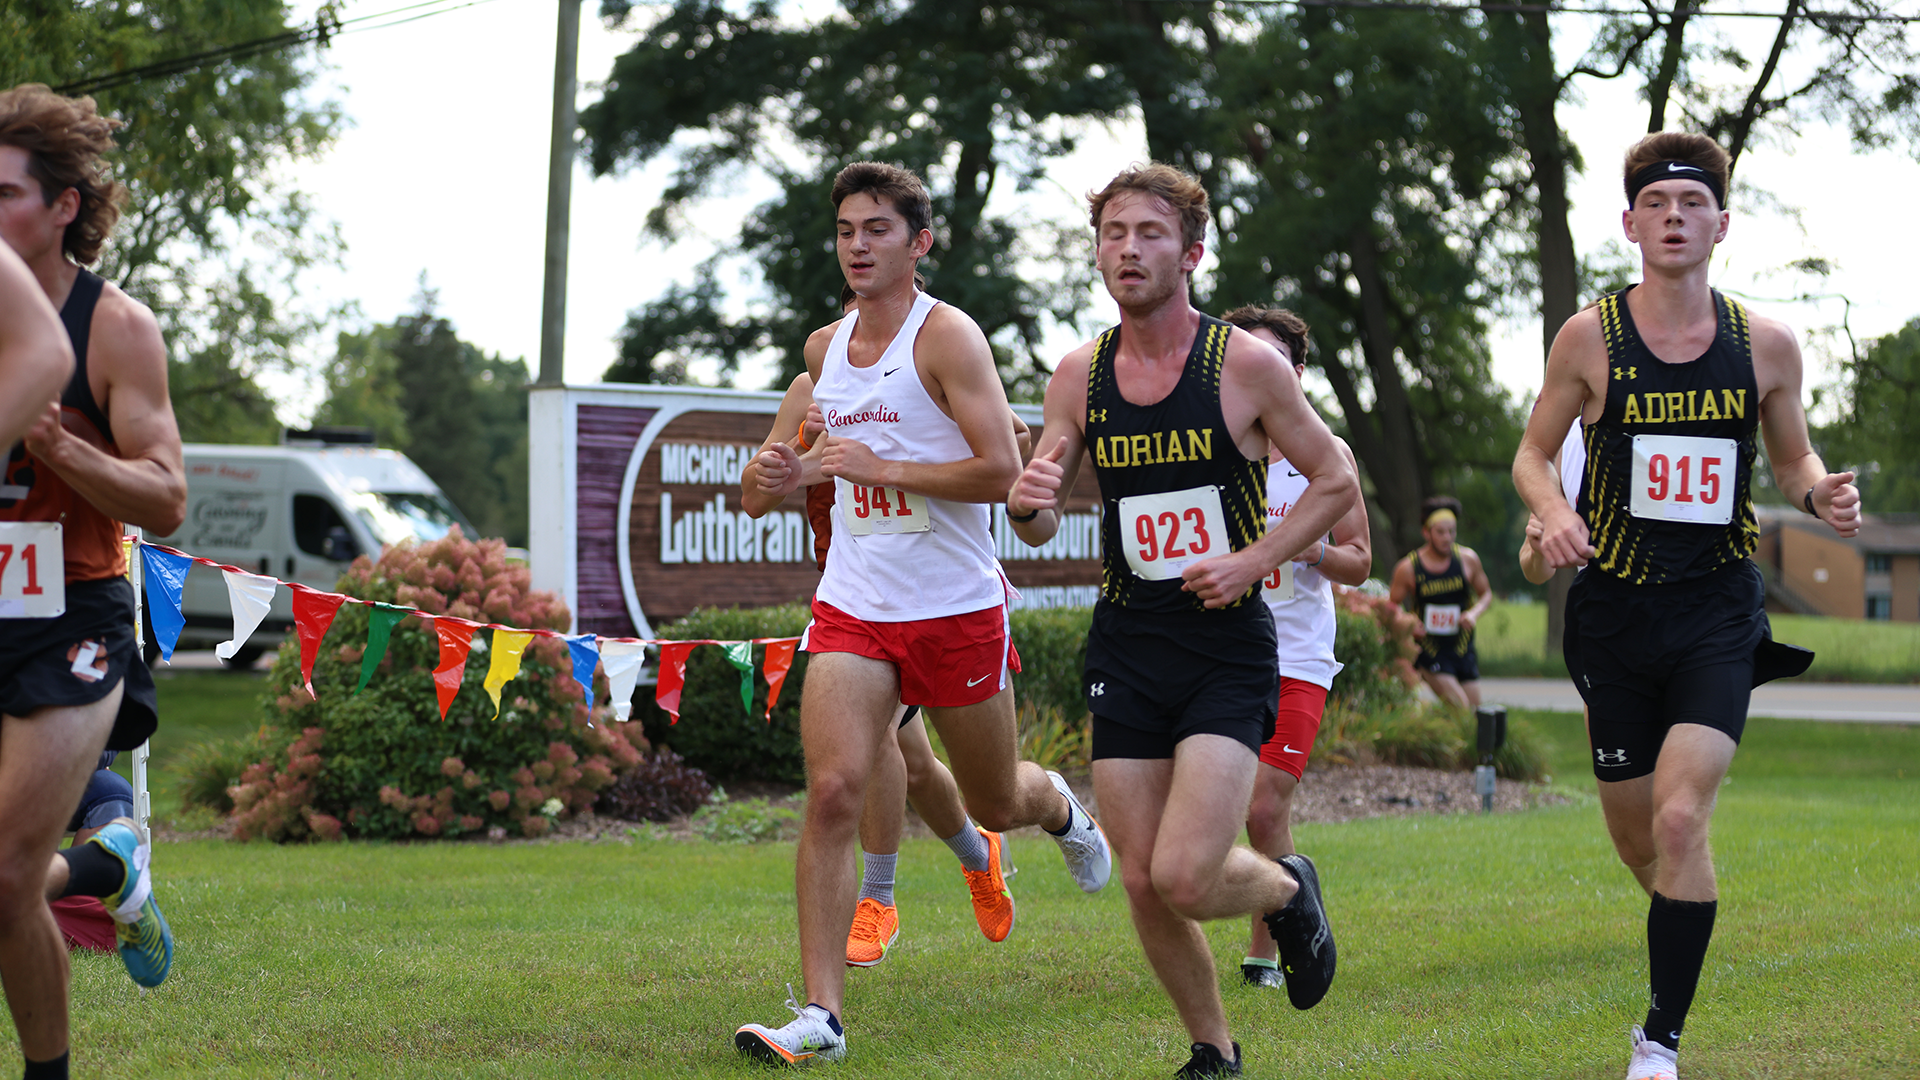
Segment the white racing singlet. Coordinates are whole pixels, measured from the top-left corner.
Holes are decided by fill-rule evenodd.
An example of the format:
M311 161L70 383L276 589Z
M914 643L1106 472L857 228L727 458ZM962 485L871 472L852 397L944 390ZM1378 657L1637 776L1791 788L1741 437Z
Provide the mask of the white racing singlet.
M873 622L914 622L1003 606L1007 597L989 533L990 511L986 504L947 501L887 488L867 488L836 477L830 555L816 598L862 620ZM932 401L922 382L913 356L916 336L938 301L921 291L903 325L878 362L857 368L848 360L848 342L859 317L857 309L845 315L829 345L813 393L833 437L859 440L880 459L935 464L964 460L975 456L957 424Z
M1581 486L1584 480L1587 457L1582 428L1582 420L1577 416L1559 451L1558 466L1563 493L1570 505L1577 505Z
M1334 644L1337 624L1332 593L1332 583L1316 568L1300 563L1293 563L1293 597L1282 600L1266 600L1275 627L1279 673L1284 677L1301 680L1328 689L1344 665L1334 659ZM1308 487L1308 480L1282 458L1269 465L1267 488L1270 528L1288 513Z

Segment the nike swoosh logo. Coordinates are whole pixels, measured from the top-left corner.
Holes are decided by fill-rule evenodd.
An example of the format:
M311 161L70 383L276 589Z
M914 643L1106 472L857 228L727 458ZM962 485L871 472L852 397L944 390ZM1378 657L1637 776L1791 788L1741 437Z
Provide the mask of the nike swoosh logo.
M1290 477L1299 477L1304 475L1300 473L1289 469L1286 474Z
M1302 751L1297 750L1286 744L1283 744L1282 752L1294 754L1303 753Z
M1669 172L1682 171L1692 171L1697 172L1704 171L1696 167L1676 162L1669 162Z
M970 688L991 677L991 674L987 675L984 675L976 679L968 681L966 685Z
M883 372L883 378L889 376L894 373L901 369L897 367L895 369L891 369Z

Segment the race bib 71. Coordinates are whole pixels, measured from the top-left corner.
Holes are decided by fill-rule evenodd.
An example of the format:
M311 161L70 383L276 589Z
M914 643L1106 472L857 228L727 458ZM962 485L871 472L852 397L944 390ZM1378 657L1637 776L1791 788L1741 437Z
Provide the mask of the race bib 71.
M1156 581L1181 578L1184 568L1201 560L1230 552L1225 536L1225 520L1218 486L1209 485L1172 492L1126 497L1119 499L1121 534L1128 565L1139 578Z
M1738 449L1735 440L1686 436L1636 435L1633 439L1633 469L1629 510L1637 518L1724 526L1732 519Z
M59 523L37 522L0 522L0 618L46 618L64 614L64 564L62 527Z
M895 488L842 483L839 489L842 515L851 534L858 536L874 534L897 534L929 531L930 521L925 497Z

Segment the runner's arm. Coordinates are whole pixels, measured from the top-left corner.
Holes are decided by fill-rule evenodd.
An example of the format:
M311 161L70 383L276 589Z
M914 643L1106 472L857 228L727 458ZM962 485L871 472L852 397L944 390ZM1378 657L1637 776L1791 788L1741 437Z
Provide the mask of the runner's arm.
M1009 523L1016 536L1031 546L1040 546L1052 538L1058 529L1062 497L1073 489L1085 450L1084 422L1088 365L1092 350L1091 344L1081 346L1061 362L1050 379L1044 401L1044 426L1034 454L1006 496ZM1024 522L1013 519L1036 511L1036 516Z
M1592 392L1591 368L1604 370L1606 354L1597 312L1592 308L1576 314L1560 329L1550 351L1543 386L1530 416L1512 468L1515 487L1532 514L1542 522L1542 550L1550 567L1583 565L1595 553L1589 542L1588 530L1563 493L1553 459L1575 419L1582 416Z
M1538 518L1529 513L1525 538L1517 556L1524 578L1532 584L1542 584L1551 579L1555 569L1547 565L1544 554L1539 550L1538 543L1541 525Z
M1390 583L1389 597L1395 608L1404 610L1409 599L1413 597L1414 583L1413 561L1419 556L1415 553L1399 561L1395 566ZM1420 619L1416 604L1416 609L1411 616L1413 621L1412 634L1414 638L1423 638L1425 634L1424 622Z
M1020 472L1020 458L1013 430L1007 418L1011 411L985 336L970 318L944 303L930 312L914 349L916 365L922 365L937 389L935 401L942 400L965 440L972 456L955 461L934 463L883 460L857 440L825 435L821 463L822 474L860 484L889 487L953 502L997 502Z
M817 455L803 456L796 445L811 402L811 377L803 372L790 383L761 449L741 472L741 506L750 517L759 518L779 505L790 492L808 485L808 465L817 476Z
M1753 346L1757 367L1769 373L1774 384L1764 395L1760 404L1761 431L1780 491L1802 512L1810 499L1817 516L1842 537L1852 537L1859 532L1861 507L1854 473L1830 473L1811 444L1801 395L1803 364L1799 346L1791 331L1775 320L1758 317L1753 318Z
M10 246L0 242L0 378L5 391L0 397L0 445L13 446L37 422L49 403L58 399L73 370L73 352L59 317L28 268Z
M102 372L107 392L106 410L119 456L115 456L62 426L58 405L44 413L25 438L30 451L45 461L95 509L119 521L165 536L175 532L184 520L186 492L180 437L168 394L166 350L155 319L146 307L108 284L94 315L88 363Z
M1475 603L1461 615L1462 626L1470 632L1493 603L1493 591L1481 560L1475 551L1462 547L1460 552L1469 587L1475 596Z
M1370 576L1372 565L1370 528L1364 498L1355 497L1351 508L1335 525L1331 533L1333 542L1319 541L1318 563L1314 563L1315 547L1311 546L1294 557L1294 562L1312 566L1331 581L1348 586L1359 586ZM1357 464L1347 443L1335 437L1340 449L1357 473Z

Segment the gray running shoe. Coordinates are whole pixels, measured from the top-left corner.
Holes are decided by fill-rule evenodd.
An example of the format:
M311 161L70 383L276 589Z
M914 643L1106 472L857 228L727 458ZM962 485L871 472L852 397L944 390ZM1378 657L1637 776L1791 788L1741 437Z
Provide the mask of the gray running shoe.
M1299 888L1288 904L1278 911L1268 913L1262 917L1278 947L1289 1000L1296 1009L1309 1010L1324 997L1334 978L1336 967L1336 948L1330 925L1323 907L1316 868L1305 855L1289 854L1276 859L1298 882Z
M1048 771L1047 775L1055 787L1067 799L1070 819L1066 835L1053 837L1060 847L1071 875L1085 893L1099 892L1109 880L1111 869L1111 856L1109 844L1096 820L1086 811L1062 776L1058 772Z

